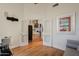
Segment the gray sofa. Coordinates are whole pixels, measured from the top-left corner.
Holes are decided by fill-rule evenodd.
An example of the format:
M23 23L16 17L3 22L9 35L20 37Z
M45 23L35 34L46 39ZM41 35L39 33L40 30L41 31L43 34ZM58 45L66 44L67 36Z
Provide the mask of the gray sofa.
M79 49L78 51L79 47L79 41L73 40L67 40L66 51L65 49L64 56L79 56Z

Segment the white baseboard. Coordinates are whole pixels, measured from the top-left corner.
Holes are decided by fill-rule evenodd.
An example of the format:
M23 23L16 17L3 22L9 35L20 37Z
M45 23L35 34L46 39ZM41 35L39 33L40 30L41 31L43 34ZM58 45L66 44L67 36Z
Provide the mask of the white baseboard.
M15 46L10 46L9 45L10 49L15 48L20 46L17 45Z

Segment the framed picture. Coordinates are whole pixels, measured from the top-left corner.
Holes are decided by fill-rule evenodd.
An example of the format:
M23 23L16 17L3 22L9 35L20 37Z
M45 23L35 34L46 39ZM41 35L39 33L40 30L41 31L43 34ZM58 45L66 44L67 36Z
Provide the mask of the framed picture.
M75 13L70 13L60 16L57 17L57 32L70 33L75 32Z
M34 26L34 28L38 28L38 20L36 19L37 20L33 20L32 22Z

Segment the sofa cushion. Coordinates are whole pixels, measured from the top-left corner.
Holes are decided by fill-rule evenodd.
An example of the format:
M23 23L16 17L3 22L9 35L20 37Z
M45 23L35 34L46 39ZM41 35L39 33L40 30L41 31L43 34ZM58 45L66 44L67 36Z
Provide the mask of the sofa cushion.
M77 48L79 45L79 41L73 40L67 40L67 44L66 47L71 48L77 49Z
M79 56L79 51L76 50L71 48L66 48L65 53L64 51L64 56Z

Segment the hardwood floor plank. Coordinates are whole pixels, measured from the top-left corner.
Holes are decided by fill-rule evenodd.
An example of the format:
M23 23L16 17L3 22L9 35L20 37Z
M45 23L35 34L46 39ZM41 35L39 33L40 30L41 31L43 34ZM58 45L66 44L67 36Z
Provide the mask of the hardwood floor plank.
M57 49L56 48L48 47L48 46L43 46L43 43L42 40L39 40L39 39L41 39L41 38L38 38L38 40L35 39L35 40L34 39L33 42L25 46L22 46L22 47L17 47L17 48L14 48L10 50L12 51L13 54L13 56L62 56L63 55L64 51ZM35 40L36 40L36 41Z
M64 52L63 51L55 48L47 47L48 46L38 45L38 46L36 45L35 44L33 45L32 43L32 46L31 45L25 46L24 47L18 47L18 48L15 48L11 50L13 53L14 56L62 56ZM34 45L35 45L35 46ZM30 46L30 47L29 47Z

